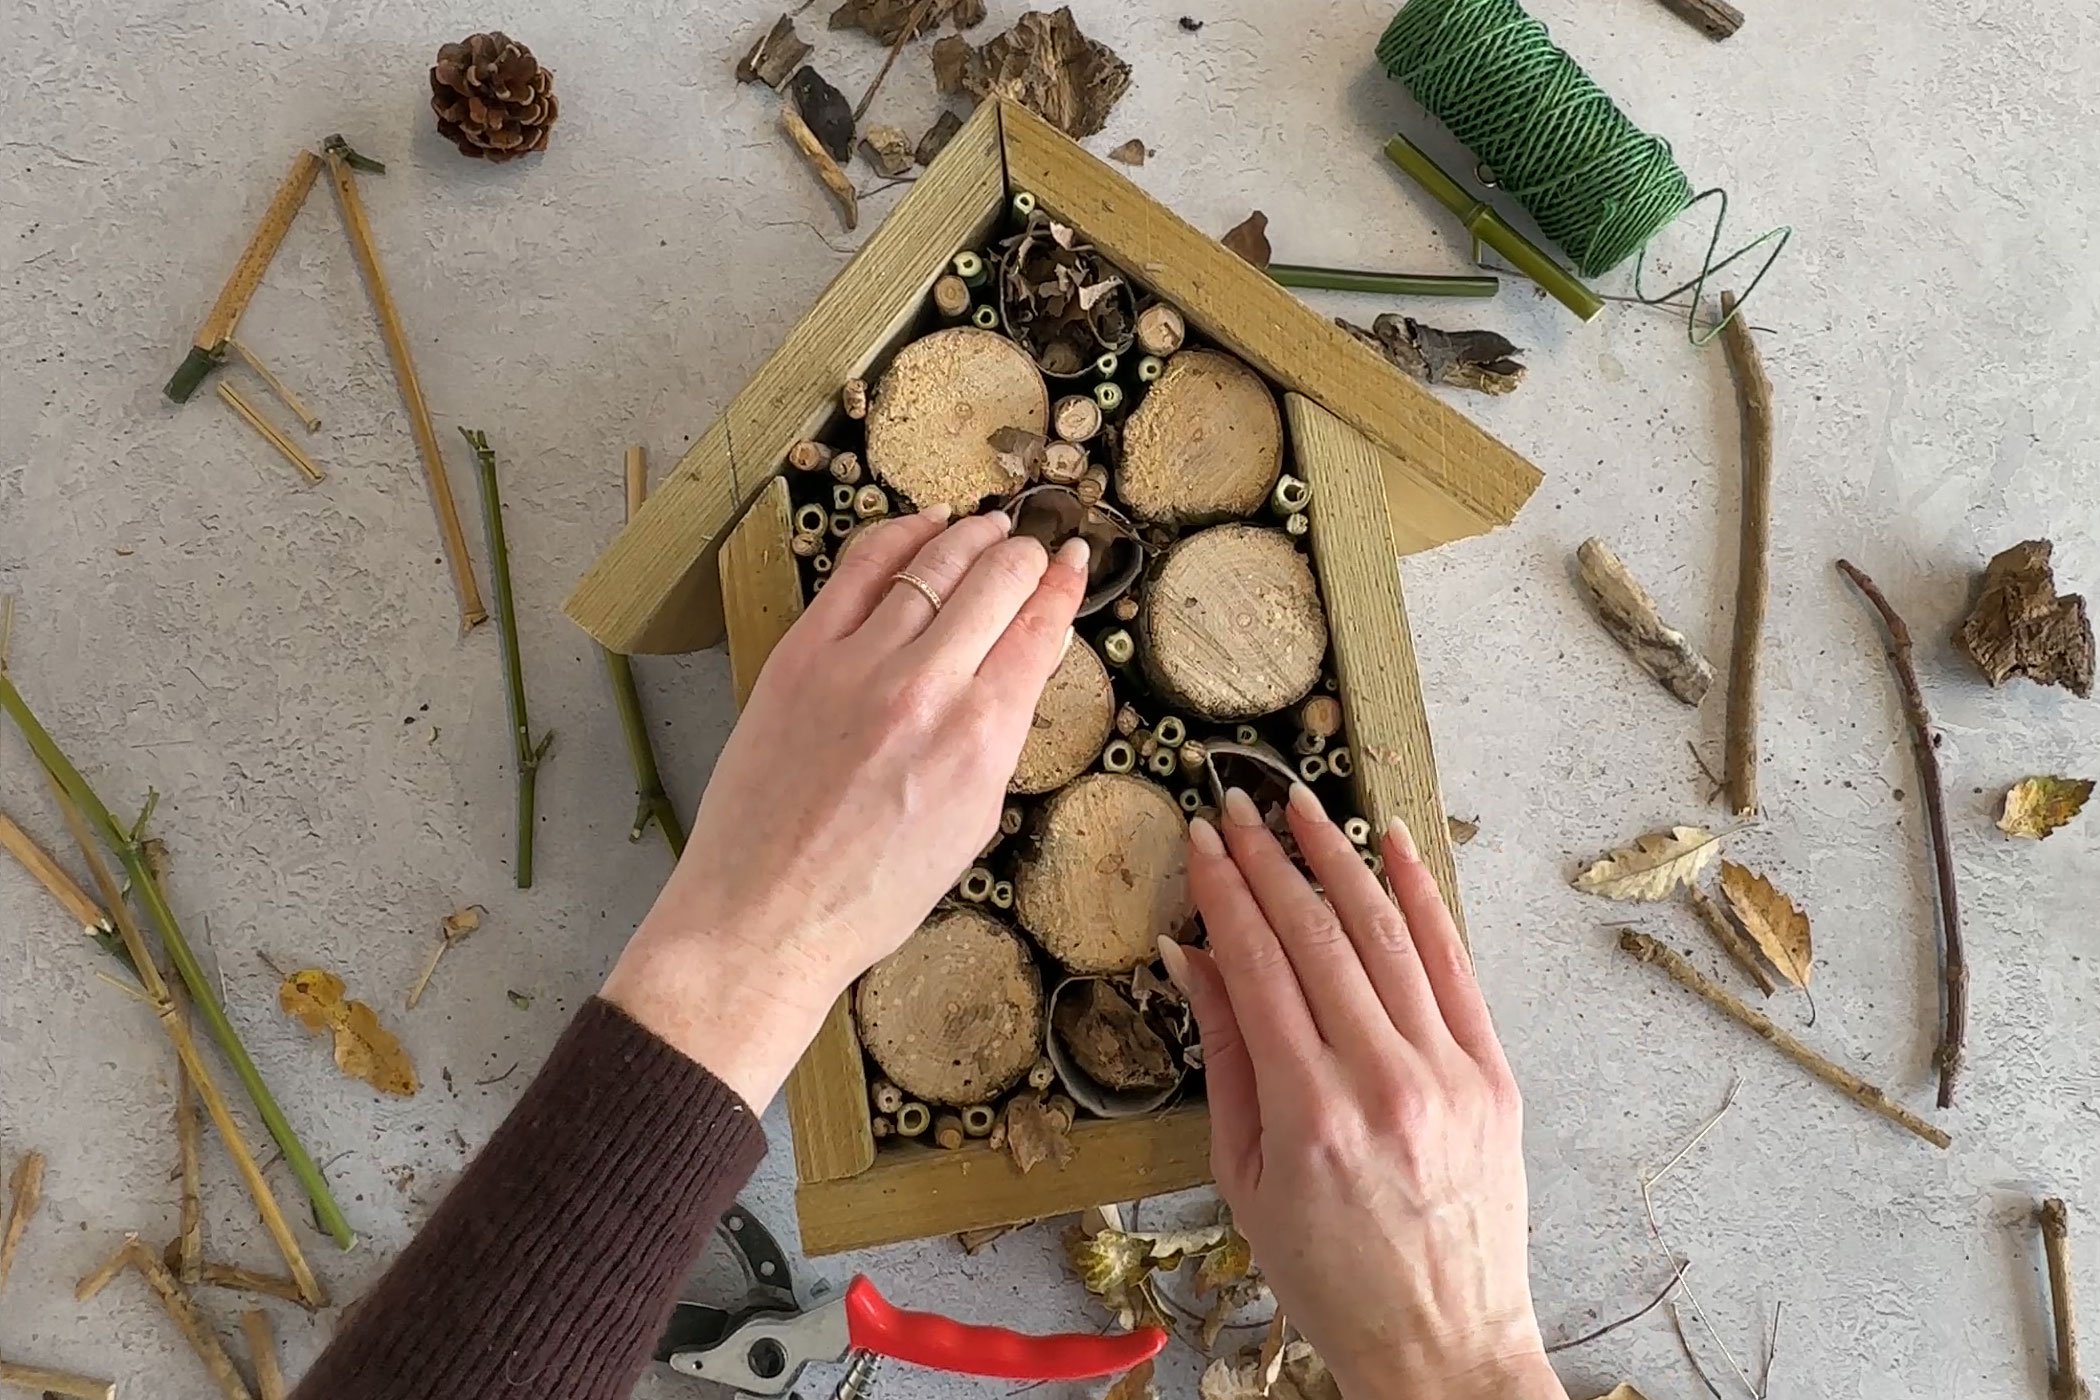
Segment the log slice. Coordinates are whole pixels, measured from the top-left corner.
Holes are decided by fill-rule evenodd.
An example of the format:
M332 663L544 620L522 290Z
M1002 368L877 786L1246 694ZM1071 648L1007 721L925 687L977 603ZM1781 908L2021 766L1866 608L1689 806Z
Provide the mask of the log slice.
M1126 423L1116 488L1131 513L1148 522L1177 526L1200 525L1253 514L1267 501L1282 469L1282 422L1274 393L1255 371L1231 356L1216 351L1190 350L1174 355Z
M1040 976L1024 942L1001 922L974 910L948 907L937 911L896 951L860 978L854 1007L864 1047L889 1080L911 1098L943 1105L960 1106L990 1102L1021 1079L1040 1055L1045 1009Z
M1011 493L1027 483L1016 480L987 439L1000 428L1017 428L1042 436L1048 429L1049 397L1043 378L1023 349L1002 335L969 326L937 331L902 347L874 388L866 420L866 460L877 477L919 510L947 501L959 516L973 512L986 497Z
M1062 786L1087 771L1113 732L1116 702L1107 668L1091 645L1075 636L1038 702L1027 738L1007 790L1017 794L1042 794Z
M1318 682L1329 634L1310 564L1284 533L1263 527L1237 524L1216 527L1182 539L1167 552L1146 588L1140 611L1141 657L1146 676L1173 702L1211 720L1249 719L1274 712L1303 699Z
M1102 772L1081 778L1049 798L1039 814L1036 848L1021 863L1015 882L1015 911L1020 923L1053 958L1077 973L1120 973L1154 958L1160 937L1179 937L1194 915L1186 869L1187 823L1177 801L1164 788L1138 777Z

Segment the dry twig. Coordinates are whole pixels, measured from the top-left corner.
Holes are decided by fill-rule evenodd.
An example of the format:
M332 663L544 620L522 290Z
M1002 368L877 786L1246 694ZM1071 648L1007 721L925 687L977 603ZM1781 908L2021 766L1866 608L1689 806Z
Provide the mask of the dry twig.
M2080 1371L2073 1292L2067 1254L2068 1212L2064 1201L2056 1197L2043 1200L2037 1213L2043 1238L2056 1338L2056 1362L2051 1375L2051 1400L2090 1400L2091 1388Z
M1846 560L1839 559L1836 567L1858 588L1878 614L1889 636L1891 661L1900 687L1922 788L1937 885L1942 937L1943 1015L1941 1033L1934 1060L1939 1072L1938 1107L1952 1107L1954 1083L1961 1064L1967 1028L1969 976L1963 943L1955 875L1934 732L1912 660L1912 639L1905 623L1870 577Z
M858 197L850 180L790 103L781 105L781 125L793 145L840 205L844 226L849 231L857 228L859 216Z
M1723 293L1721 300L1725 326L1722 335L1739 403L1744 474L1741 510L1738 578L1725 731L1725 768L1728 804L1738 818L1753 816L1758 808L1757 771L1758 669L1768 590L1773 439L1771 388L1749 325L1733 313L1737 306L1733 294Z
M259 1400L284 1400L286 1388L278 1360L275 1335L269 1315L259 1308L244 1312L241 1322L253 1370L258 1381Z
M199 1282L202 1259L201 1147L201 1122L198 1115L196 1087L187 1069L178 1064L176 1123L181 1191L178 1234L173 1246L176 1257L171 1266L184 1284L193 1286Z
M9 1180L10 1206L4 1236L0 1238L0 1289L4 1289L14 1258L27 1227L39 1208L45 1160L40 1152L32 1151L24 1155Z
M0 849L7 850L63 907L88 932L114 933L114 927L108 916L73 880L70 875L19 826L4 814L0 814Z
M16 1364L0 1359L0 1384L40 1393L48 1400L53 1396L66 1397L70 1400L115 1400L117 1393L115 1383L62 1371Z
M1640 1194L1646 1220L1656 1247L1665 1261L1678 1265L1675 1251L1663 1235L1655 1211L1653 1199L1654 1188L1709 1136L1733 1107L1741 1082L1739 1078L1732 1081L1720 1106L1660 1168L1639 1178ZM1707 1315L1698 1295L1680 1274L1683 1293L1704 1328L1747 1388L1749 1384L1747 1374ZM1716 1400L1720 1400L1719 1393L1698 1363L1684 1332L1675 1302L1670 1301L1669 1311L1672 1322L1696 1371Z
M1942 1149L1952 1145L1948 1134L1890 1098L1885 1092L1817 1053L1781 1027L1699 972L1681 955L1644 933L1630 928L1620 930L1619 947L1640 961L1657 965L1674 980L1762 1038L1789 1059L1847 1097Z
M1687 898L1716 940L1730 957L1756 984L1762 994L1769 997L1777 988L1758 960L1757 950L1747 937L1731 922L1728 915L1712 897L1694 884L1686 887Z
M111 1254L100 1265L79 1280L75 1288L75 1301L84 1303L94 1299L129 1265L131 1248L138 1240L137 1232L129 1232Z
M310 1312L327 1305L325 1300L317 1304L301 1296L297 1282L292 1279L228 1264L206 1261L200 1266L199 1283L203 1286L276 1298L298 1304Z
M247 345L236 337L229 337L226 343L228 349L252 371L287 410L293 414L310 434L321 427L321 420Z
M906 43L920 32L920 28L935 0L920 0L903 28L893 41L882 65L852 113L853 122L857 128Z
M1595 1341L1647 1315L1670 1299L1677 1290L1689 1265L1687 1261L1677 1261L1669 1283L1652 1300L1633 1312L1575 1338L1548 1346L1544 1349L1549 1355L1576 1348Z
M185 1337L227 1400L255 1400L216 1333L178 1280L167 1269L151 1249L134 1237L128 1237L124 1249L124 1263L143 1277Z
M228 383L222 382L217 386L218 396L259 436L312 483L324 480L324 473L300 447L281 432Z

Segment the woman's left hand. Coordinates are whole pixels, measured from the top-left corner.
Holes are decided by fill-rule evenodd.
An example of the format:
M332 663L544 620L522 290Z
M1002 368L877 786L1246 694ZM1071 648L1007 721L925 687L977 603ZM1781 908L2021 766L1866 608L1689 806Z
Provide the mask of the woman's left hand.
M829 582L774 650L707 786L682 860L604 986L604 996L714 1072L756 1109L770 1099L840 993L867 967L902 944L991 838L1041 692L1059 663L1086 586L1086 545L1074 539L1052 561L1036 540L1010 537L1011 520L999 513L948 524L945 509L896 518L868 531L845 553ZM900 575L906 571L943 599L940 609Z

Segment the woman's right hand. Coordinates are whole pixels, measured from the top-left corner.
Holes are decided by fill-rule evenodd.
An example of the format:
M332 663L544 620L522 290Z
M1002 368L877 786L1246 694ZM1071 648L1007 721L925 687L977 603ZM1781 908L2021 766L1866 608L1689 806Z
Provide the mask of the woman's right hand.
M1297 870L1243 791L1228 793L1221 830L1193 820L1189 878L1208 933L1209 951L1162 942L1162 959L1191 1000L1204 1044L1216 1179L1284 1311L1326 1359L1349 1400L1432 1396L1447 1400L1566 1400L1545 1355L1531 1303L1520 1100L1454 923L1405 826L1396 822L1382 840L1390 897L1307 787L1295 786L1288 809L1292 832L1325 898Z

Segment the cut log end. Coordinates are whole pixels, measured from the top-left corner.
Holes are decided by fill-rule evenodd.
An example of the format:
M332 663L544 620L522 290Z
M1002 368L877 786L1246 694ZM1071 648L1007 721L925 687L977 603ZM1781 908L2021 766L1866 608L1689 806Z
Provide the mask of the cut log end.
M1246 719L1271 713L1303 699L1318 682L1329 634L1310 566L1288 537L1274 530L1248 525L1223 525L1184 538L1167 553L1145 591L1139 615L1146 675L1174 703L1208 719Z
M1105 974L1125 971L1155 957L1158 938L1178 936L1193 916L1186 871L1187 825L1178 803L1166 790L1144 779L1103 772L1082 778L1050 797L1040 813L1037 848L1022 864L1015 882L1016 912L1022 925L1052 957L1073 971Z
M1115 716L1115 699L1107 667L1089 644L1075 636L1041 696L1016 769L1007 787L1015 794L1041 794L1057 789L1086 771L1111 735Z
M1139 311L1135 326L1135 337L1138 345L1145 354L1162 357L1170 356L1180 349L1186 340L1186 327L1184 317L1177 309L1164 303L1152 303Z
M1192 350L1174 356L1125 426L1117 488L1130 512L1148 522L1172 525L1198 525L1252 514L1261 509L1277 483L1282 463L1282 422L1275 395L1260 376L1235 358L1216 351Z
M1021 939L995 919L971 909L943 909L927 920L898 951L879 963L860 980L854 1003L863 1045L891 1083L915 1100L950 1106L988 1102L1023 1078L1038 1056L1044 1021L1044 997L1036 967Z
M945 502L961 515L973 512L986 497L1009 493L1021 486L987 439L1001 428L1018 428L1041 436L1048 429L1049 401L1043 378L1023 349L1004 336L970 327L954 327L925 336L900 350L873 390L866 419L866 460L879 479L920 510Z

